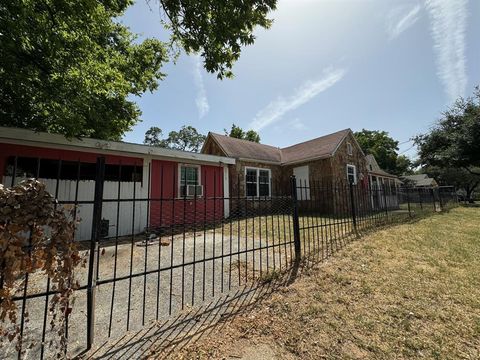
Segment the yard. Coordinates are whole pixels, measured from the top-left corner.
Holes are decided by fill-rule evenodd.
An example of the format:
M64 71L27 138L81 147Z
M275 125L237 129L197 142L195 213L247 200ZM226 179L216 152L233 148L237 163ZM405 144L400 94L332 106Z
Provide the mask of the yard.
M480 359L480 268L480 208L461 207L436 216L378 231L352 244L315 268L303 271L293 284L281 288L251 310L225 322L207 336L185 346L168 352L172 358L185 359L221 358L266 359L282 358L291 359L421 359ZM154 343L151 347L152 354L160 354Z

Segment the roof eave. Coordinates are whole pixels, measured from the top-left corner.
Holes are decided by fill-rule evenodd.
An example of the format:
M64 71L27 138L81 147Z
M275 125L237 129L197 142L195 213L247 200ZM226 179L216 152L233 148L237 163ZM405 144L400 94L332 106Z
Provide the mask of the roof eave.
M82 151L94 150L105 153L110 152L128 154L136 156L147 156L168 159L185 160L208 163L212 163L235 164L235 159L221 156L204 154L161 148L138 144L101 140L88 138L74 139L69 140L62 135L40 132L24 129L4 127L0 127L0 140L4 140L5 142L25 145L47 147L49 146L66 147L73 150Z

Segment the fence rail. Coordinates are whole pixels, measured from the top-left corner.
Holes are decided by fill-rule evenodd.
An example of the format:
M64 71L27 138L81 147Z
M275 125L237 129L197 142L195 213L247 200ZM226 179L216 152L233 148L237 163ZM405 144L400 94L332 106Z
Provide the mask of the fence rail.
M88 197L78 192L82 181L79 161L74 185L73 198L62 197L60 203L76 213L80 205L91 207L90 225L91 235L89 240L80 242L83 254L88 260L86 268L79 268L75 274L81 286L75 291L75 302L67 325L70 354L77 354L110 337L122 335L125 331L139 329L149 322L168 318L182 310L197 305L256 280L266 280L304 260L308 262L321 261L340 249L346 242L380 226L440 211L456 204L455 188L405 188L371 187L338 182L302 182L292 177L289 184L275 184L269 196L250 198L238 193L225 196L221 180L223 175L221 169L211 175L214 181L203 179L203 194L199 196L178 196L178 179L176 173L170 176L161 166L154 175L149 165L142 183L133 180L127 186L121 175L122 167L120 162L116 191L105 191L105 164L103 158L98 158L93 193ZM48 300L55 293L50 287L48 278L39 273L30 277L27 292L18 293L15 299L22 314L28 309L30 320L24 330L26 338L42 340L29 349L1 349L0 354L6 358L16 355L32 358L50 357L47 343L54 334L49 332ZM55 198L59 199L62 168L62 161L58 160L58 178L49 180ZM12 186L22 178L15 167L7 179ZM38 159L36 178L40 174L41 161ZM155 177L156 181L153 187L150 179ZM146 224L140 232L139 223ZM129 196L125 191L126 187L132 192Z

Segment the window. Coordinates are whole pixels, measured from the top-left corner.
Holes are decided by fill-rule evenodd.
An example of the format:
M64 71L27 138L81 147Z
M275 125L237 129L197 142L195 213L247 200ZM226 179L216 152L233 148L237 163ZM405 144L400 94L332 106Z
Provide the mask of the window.
M270 169L250 168L245 168L245 174L246 196L249 197L266 197L270 196L270 181L271 175Z
M347 142L347 149L348 155L353 155L353 148L351 143L349 142Z
M18 157L15 167L15 157L9 157L6 164L5 176L12 176L14 168L16 167L16 177L35 177L38 171L39 178L44 179L56 179L58 176L60 180L96 180L96 164L92 163L72 161L67 161L63 160L60 164L58 159L42 159L30 157ZM105 181L139 182L143 182L143 164L139 163L137 166L130 165L106 164L104 177Z
M353 165L348 164L347 167L347 178L348 182L355 185L357 182L356 167Z
M190 196L202 196L202 188L200 184L200 166L193 165L189 165L179 164L180 171L179 182L179 193L181 197Z

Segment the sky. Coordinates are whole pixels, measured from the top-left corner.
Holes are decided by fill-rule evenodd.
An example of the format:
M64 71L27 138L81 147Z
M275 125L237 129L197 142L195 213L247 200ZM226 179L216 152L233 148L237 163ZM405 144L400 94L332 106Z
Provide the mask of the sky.
M124 136L125 141L141 143L147 130L152 126L159 126L165 134L184 125L191 125L204 135L210 131L221 133L233 123L245 129L258 130L262 143L284 147L347 128L357 131L363 129L388 131L400 144L400 153L414 158L416 153L410 138L427 131L455 99L471 95L480 81L480 0L279 0L275 11L269 15L275 21L270 29L255 29L256 40L254 44L243 49L241 57L233 69L235 78L220 80L203 70L201 56L182 54L176 62L167 64L163 69L167 76L156 91L134 99L142 111L142 121ZM165 41L169 35L159 22L163 18L156 0L137 0L120 20L143 39L151 36Z

